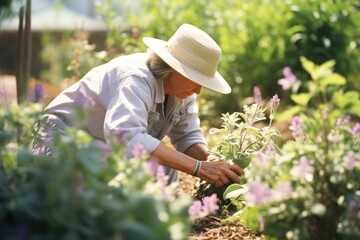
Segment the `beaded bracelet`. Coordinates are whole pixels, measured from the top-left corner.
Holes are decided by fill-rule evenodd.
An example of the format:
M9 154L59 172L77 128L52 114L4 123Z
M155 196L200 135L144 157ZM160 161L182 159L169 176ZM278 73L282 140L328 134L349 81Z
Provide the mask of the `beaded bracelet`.
M197 160L195 169L193 175L193 176L197 176L198 173L201 167L202 163L202 161L199 161Z

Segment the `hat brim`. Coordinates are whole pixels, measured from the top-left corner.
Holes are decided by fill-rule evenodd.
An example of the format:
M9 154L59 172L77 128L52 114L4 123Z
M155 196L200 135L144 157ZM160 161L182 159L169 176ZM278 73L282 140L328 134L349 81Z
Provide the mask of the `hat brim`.
M148 37L143 38L143 42L164 61L175 70L192 81L196 83L213 91L224 94L228 94L231 92L231 88L225 79L221 75L220 73L216 72L214 76L207 76L197 71L191 67L174 57L167 49L167 42L162 40Z

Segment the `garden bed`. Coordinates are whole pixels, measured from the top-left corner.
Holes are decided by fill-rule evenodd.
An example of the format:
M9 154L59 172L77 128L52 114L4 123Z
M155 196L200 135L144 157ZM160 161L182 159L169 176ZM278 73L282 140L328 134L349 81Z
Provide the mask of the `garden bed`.
M200 219L196 220L192 225L189 240L202 240L225 239L230 239L235 240L239 239L250 240L261 240L266 239L262 236L257 235L249 229L245 227L239 222L224 222L222 221L228 217L222 214L219 214L215 216L210 216ZM181 188L178 194L186 194L192 196L194 195L196 186L199 184L199 179L183 173L180 173L179 177L179 181Z

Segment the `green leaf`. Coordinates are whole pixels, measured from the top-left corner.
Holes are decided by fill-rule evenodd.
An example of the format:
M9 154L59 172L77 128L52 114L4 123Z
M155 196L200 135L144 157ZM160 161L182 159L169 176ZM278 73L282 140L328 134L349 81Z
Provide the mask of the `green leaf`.
M349 110L349 109L354 113L358 115L359 115L360 111L358 105L359 107L360 102L359 97L359 93L355 91L349 91L345 93L344 94L343 90L339 90L334 93L332 99L335 104L340 108L345 110Z
M316 67L315 70L313 77L314 80L316 80L323 76L324 76L329 73L332 72L332 68L334 67L336 62L333 60L329 60L319 66Z
M302 66L312 77L314 79L313 77L315 73L315 64L311 61L310 61L306 58L302 56L301 55L300 60L302 64Z
M358 115L356 116L360 117L360 101L358 101L354 104L353 104L350 110L350 112L353 112L351 113Z
M335 73L333 73L328 76L322 79L320 83L320 84L324 86L333 85L344 85L346 84L346 80L342 75Z
M239 165L240 167L244 169L249 166L251 159L248 155L242 155L238 158L233 160L235 164Z
M227 187L223 194L223 198L226 200L227 199L238 197L242 195L248 191L248 187L244 186L246 185L235 184L231 184L231 185Z
M291 99L297 104L301 106L306 106L310 100L312 96L311 94L307 93L299 93L301 94L291 95Z

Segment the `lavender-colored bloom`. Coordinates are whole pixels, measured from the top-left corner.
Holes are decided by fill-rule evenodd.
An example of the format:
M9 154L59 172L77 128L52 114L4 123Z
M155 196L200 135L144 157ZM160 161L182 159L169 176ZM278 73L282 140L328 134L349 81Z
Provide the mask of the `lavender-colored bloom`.
M258 164L261 167L265 167L267 166L268 158L263 152L259 151L258 150L255 154L255 160Z
M350 117L348 116L344 116L346 117L339 117L336 122L335 126L338 128L344 126L344 125L348 125L350 121Z
M141 143L137 143L134 147L132 151L132 156L133 154L134 159L139 159L145 155L147 154L147 152L145 148Z
M296 82L297 80L296 76L293 74L291 68L287 66L287 67L284 68L283 71L284 78L279 79L277 82L282 88L283 90L287 90L291 88Z
M246 200L252 203L257 204L265 204L270 200L271 194L271 189L266 185L260 182L256 181L248 183L248 185L249 191L247 192L245 196Z
M171 195L171 193L166 187L168 183L169 177L165 172L165 168L161 165L158 166L156 176L157 183L160 185L161 189L161 193L162 199L167 200L169 200Z
M218 204L217 203L218 200L216 194L212 194L211 196L207 196L202 199L202 201L198 200L194 201L190 207L189 208L188 212L191 217L196 217L196 218L200 217L204 217L211 214L216 212L219 208Z
M314 172L314 168L310 162L309 159L304 156L302 156L299 160L298 164L294 166L291 170L291 174L292 174L295 176L302 177L306 177L306 175L311 174Z
M271 140L267 147L265 151L265 155L269 157L275 157L276 155L274 142L272 141Z
M275 190L275 195L277 195L278 199L282 199L286 198L290 196L292 192L292 187L290 183L291 182L280 182Z
M199 200L195 200L189 208L188 211L189 215L193 217L197 217L202 215L202 202Z
M39 102L45 98L47 94L44 88L40 83L36 83L34 87L30 93L29 94L28 99L33 102Z
M302 126L302 122L300 118L301 117L296 116L292 118L292 121L290 127L289 125L289 130L292 131L293 136L296 137L302 134L303 132Z
M352 134L354 138L360 138L360 124L358 121L354 126L352 130Z
M156 176L157 182L159 182L162 186L166 186L168 182L169 177L165 172L165 168L161 165L159 165L157 169Z
M256 86L255 86L253 90L253 92L255 103L262 104L263 104L262 94L260 88Z
M351 171L356 167L358 163L355 155L353 151L349 151L346 156L345 158L345 162L347 170Z
M217 203L218 200L216 194L212 194L211 196L205 197L203 199L203 212L207 214L205 215L211 214L215 212L219 209L219 207Z
M271 98L270 103L271 108L275 111L279 105L280 104L280 100L277 94L276 94Z
M150 158L146 163L145 161L144 167L145 171L146 171L152 175L152 176L156 177L158 169L158 168L160 165L154 157Z

